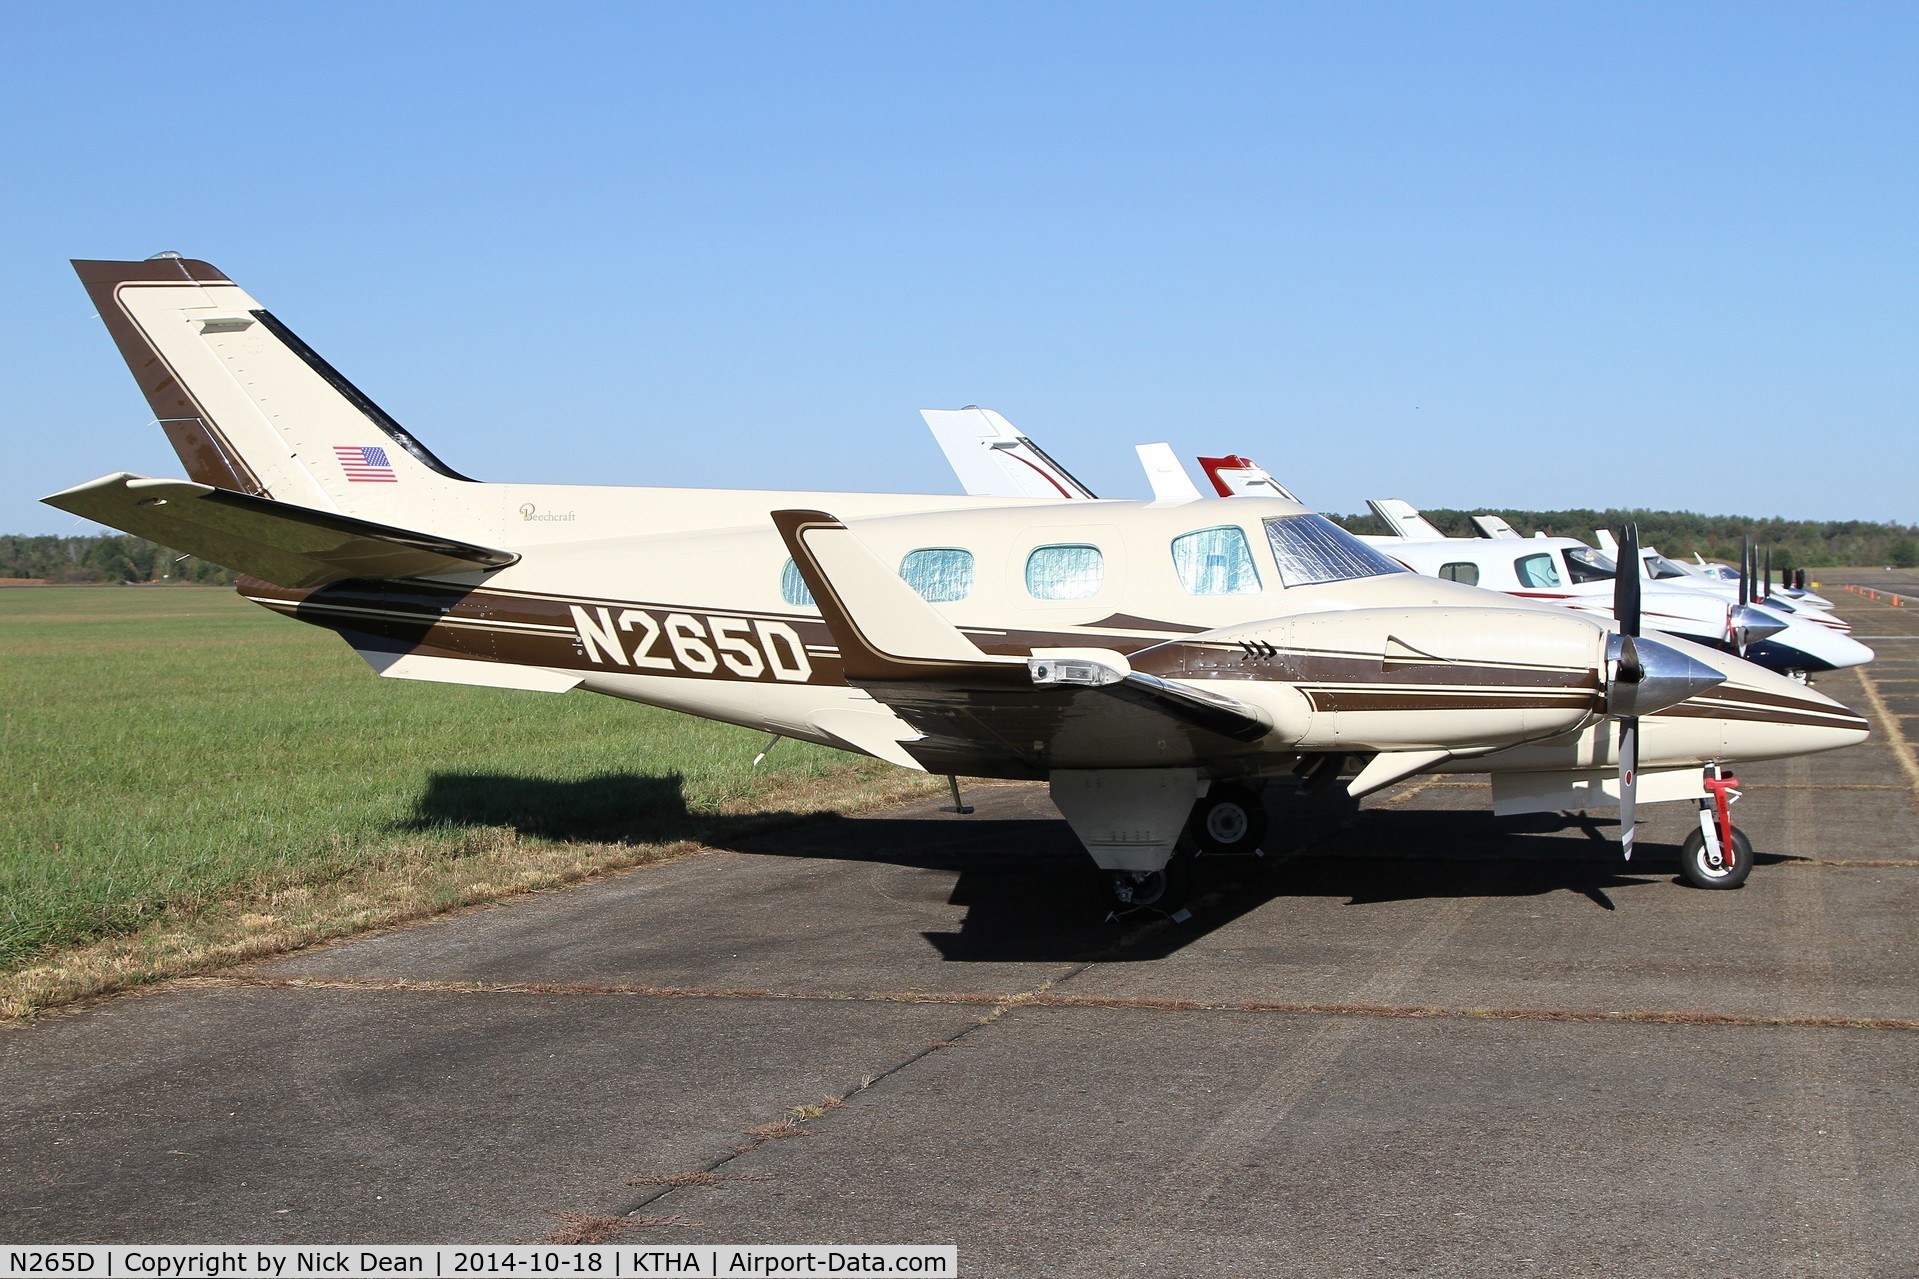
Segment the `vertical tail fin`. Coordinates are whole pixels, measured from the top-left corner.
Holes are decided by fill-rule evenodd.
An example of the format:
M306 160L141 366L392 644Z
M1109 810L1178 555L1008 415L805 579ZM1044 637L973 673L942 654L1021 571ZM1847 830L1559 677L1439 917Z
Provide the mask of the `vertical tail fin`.
M168 255L140 262L76 261L72 264L193 481L302 506L392 520L429 493L467 479L451 470L223 273L205 262Z
M922 409L920 413L968 494L976 496L1044 498L1050 500L1093 499L1095 495L996 411L970 406L960 410Z

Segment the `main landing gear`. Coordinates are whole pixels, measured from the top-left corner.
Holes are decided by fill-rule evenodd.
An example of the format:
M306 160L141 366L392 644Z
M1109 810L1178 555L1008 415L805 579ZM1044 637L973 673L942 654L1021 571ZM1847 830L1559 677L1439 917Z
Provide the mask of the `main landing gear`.
M1196 802L1186 828L1187 837L1202 856L1243 856L1257 853L1267 832L1267 814L1258 792L1250 787L1234 782L1213 785L1206 795Z
M1170 913L1182 908L1190 889L1190 857L1182 852L1176 852L1162 869L1149 871L1113 870L1104 872L1108 902L1114 912L1121 913L1138 909L1153 909Z
M1693 886L1706 889L1734 889L1744 884L1753 866L1753 850L1748 837L1731 824L1729 808L1740 796L1736 777L1723 776L1717 764L1707 765L1704 785L1710 795L1699 801L1699 827L1688 836L1681 848L1681 875Z
M1191 891L1195 857L1256 856L1269 828L1266 811L1257 788L1240 783L1216 783L1193 806L1176 849L1163 868L1151 871L1118 869L1100 871L1108 905L1117 915L1144 909L1177 915Z

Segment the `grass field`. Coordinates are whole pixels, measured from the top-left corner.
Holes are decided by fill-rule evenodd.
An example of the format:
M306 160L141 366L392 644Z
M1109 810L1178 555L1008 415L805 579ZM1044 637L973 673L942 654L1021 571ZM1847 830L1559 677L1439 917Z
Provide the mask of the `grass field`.
M785 741L755 770L761 735L583 693L556 696L380 679L333 634L277 618L222 589L77 587L0 590L0 1013L20 1011L216 959L254 953L649 859L676 845L779 813L859 806L929 787L928 779L861 758ZM91 948L93 975L71 972Z

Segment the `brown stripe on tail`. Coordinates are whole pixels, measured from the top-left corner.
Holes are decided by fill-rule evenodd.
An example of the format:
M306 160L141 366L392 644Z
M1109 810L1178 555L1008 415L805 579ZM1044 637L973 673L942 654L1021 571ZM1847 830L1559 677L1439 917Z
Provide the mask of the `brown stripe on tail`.
M118 299L122 288L163 285L231 283L223 273L204 261L169 256L142 261L73 260L72 265L188 475L195 482L262 497L272 495L212 422L211 417L176 376L175 372L132 321Z

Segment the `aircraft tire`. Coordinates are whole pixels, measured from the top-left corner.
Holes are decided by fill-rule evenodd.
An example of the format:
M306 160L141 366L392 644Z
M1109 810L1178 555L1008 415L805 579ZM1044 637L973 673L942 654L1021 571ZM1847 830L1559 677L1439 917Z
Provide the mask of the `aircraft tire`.
M1185 903L1190 891L1191 860L1189 855L1177 851L1162 870L1149 872L1101 871L1100 875L1108 906L1116 913L1123 914L1138 910L1148 910L1169 913L1179 910Z
M1681 874L1694 887L1705 889L1736 889L1745 883L1753 864L1753 851L1748 837L1735 826L1732 830L1732 859L1730 865L1715 867L1707 859L1704 833L1695 828L1683 844L1681 851Z
M1228 783L1211 787L1207 795L1196 803L1189 819L1187 833L1193 845L1204 855L1248 856L1260 848L1268 829L1267 813L1258 793L1250 787Z

